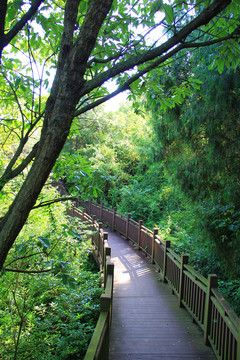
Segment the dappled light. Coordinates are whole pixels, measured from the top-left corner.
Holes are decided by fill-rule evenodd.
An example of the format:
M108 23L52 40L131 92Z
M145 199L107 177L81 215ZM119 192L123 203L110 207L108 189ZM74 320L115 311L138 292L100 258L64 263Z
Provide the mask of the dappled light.
M119 255L113 257L114 264L115 262L121 270L122 271L117 274L116 281L119 283L130 283L129 285L131 285L131 283L134 279L143 277L150 272L150 270L146 265L144 261L139 258L138 259L128 251L128 253L125 252L127 251L120 251Z

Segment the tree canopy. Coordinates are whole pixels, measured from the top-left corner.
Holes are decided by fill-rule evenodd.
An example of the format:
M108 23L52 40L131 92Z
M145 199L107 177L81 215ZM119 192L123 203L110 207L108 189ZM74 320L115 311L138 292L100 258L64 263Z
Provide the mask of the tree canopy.
M221 44L220 56L213 58L210 66L217 66L221 72L225 65L234 67L238 65L239 22L239 0L207 0L171 1L123 0L91 0L43 1L1 0L0 31L0 45L1 67L0 82L1 100L1 125L2 142L6 155L1 161L2 174L0 184L4 195L4 186L19 176L19 191L15 192L10 207L2 215L0 226L0 268L2 268L7 255L35 204L67 139L74 118L78 118L81 123L81 115L119 93L129 89L144 91L144 76L154 69L162 71L183 54L184 50L192 51L197 48ZM118 88L110 94L106 84L111 80L116 82ZM14 146L8 142L13 136L16 140ZM55 75L51 86L51 75L55 70Z

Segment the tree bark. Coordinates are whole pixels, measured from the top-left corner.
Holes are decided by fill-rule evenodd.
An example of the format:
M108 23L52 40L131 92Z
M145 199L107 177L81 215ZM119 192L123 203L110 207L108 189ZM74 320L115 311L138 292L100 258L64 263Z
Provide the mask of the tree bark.
M0 224L0 270L2 268L8 253L23 226L41 191L60 153L67 138L71 125L73 119L76 106L80 98L80 90L85 82L83 78L86 67L86 63L94 46L101 25L110 9L112 4L112 0L93 0L89 8L87 14L81 29L80 34L65 60L61 70L61 81L58 81L58 89L54 87L47 104L42 133L34 162L29 173L18 194Z

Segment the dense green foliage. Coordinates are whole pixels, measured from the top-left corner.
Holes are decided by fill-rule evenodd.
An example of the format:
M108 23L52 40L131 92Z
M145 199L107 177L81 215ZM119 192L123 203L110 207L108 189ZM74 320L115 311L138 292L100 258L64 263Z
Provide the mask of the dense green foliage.
M66 207L58 204L47 208L40 208L35 210L18 239L10 254L5 268L0 277L1 288L0 319L0 337L1 341L0 358L7 359L83 359L86 350L99 315L99 302L101 291L101 283L99 274L91 254L91 243L86 225L63 214ZM54 196L54 191L49 188L44 195Z
M170 109L161 108L161 97L154 88L148 92L149 99L154 95L155 107L151 109L152 115L151 119L154 129L156 146L160 157L166 164L167 177L180 189L182 193L197 205L199 214L203 220L203 225L215 247L219 258L224 268L225 273L230 277L239 276L240 272L239 244L240 226L240 195L239 150L240 146L239 103L240 72L238 66L235 71L231 68L222 70L220 75L216 70L206 71L218 49L214 48L210 53L202 50L198 52L188 60L188 54L185 55L183 66L178 60L169 71L159 79L150 79L149 83L151 88L151 82L164 84L163 91L167 95L172 83L176 83L181 87L182 83L188 81L190 85L193 84L192 78L198 81L198 86L191 87L179 104L175 103ZM201 64L198 60L200 56L202 60Z

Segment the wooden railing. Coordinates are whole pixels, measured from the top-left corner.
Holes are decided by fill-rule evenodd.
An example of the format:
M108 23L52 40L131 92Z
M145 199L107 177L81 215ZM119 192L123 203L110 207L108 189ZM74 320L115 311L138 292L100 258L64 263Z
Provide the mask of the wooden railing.
M137 222L131 219L130 215L125 216L117 212L117 208L110 209L101 204L90 201L88 202L80 202L80 206L86 209L89 214L95 215L97 219L121 234L125 238L132 241L138 249L142 250L149 258L152 263L155 263L163 275L164 282L168 283L178 298L179 306L184 306L191 315L193 319L200 327L203 331L204 339L205 343L211 346L215 353L217 359L226 360L240 360L240 320L223 297L217 290L217 275L209 275L207 279L194 270L188 263L188 255L179 256L172 250L170 241L164 241L158 235L158 228L151 231L144 226L142 221Z
M69 215L80 218L82 221L86 223L86 228L90 231L93 247L93 254L97 263L103 274L103 282L104 290L100 299L100 315L92 337L85 356L84 360L109 360L109 337L112 313L113 286L114 274L114 266L111 260L111 249L108 245L108 233L104 232L103 233L102 224L96 221L94 216L89 216L83 209L82 211L74 207L68 210Z

